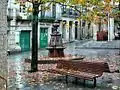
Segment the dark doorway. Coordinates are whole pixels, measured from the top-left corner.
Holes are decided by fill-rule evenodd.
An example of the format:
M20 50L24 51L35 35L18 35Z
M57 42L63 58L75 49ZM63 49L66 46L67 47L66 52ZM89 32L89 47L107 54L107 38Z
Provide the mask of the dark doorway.
M75 39L77 39L78 35L77 36L78 28L78 22L76 20L75 25Z

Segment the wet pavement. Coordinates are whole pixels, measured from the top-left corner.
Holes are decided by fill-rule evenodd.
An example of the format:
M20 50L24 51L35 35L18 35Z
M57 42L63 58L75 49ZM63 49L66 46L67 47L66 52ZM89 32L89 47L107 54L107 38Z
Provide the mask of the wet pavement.
M74 83L74 79L73 77L69 77L69 82L67 85L63 76L57 75L52 74L45 71L44 72L40 71L35 73L29 73L26 71L30 70L30 64L26 64L24 61L25 58L30 58L31 52L24 52L22 53L11 55L8 57L8 66L9 70L8 85L9 85L8 90L120 90L120 84L119 86L120 80L120 73L104 73L103 76L98 78L97 81L97 87L95 88L92 87L93 82L91 81L87 81L86 87L83 87L82 83L82 79L80 79L78 85L75 85ZM85 42L77 41L76 42L65 44L66 48L65 51L64 49L65 54L78 55L84 55L86 56L85 60L101 60L101 59L113 64L115 63L118 67L119 71L120 69L120 56L118 55L119 51L118 49L81 49L77 49L76 46L80 46ZM38 66L40 70L43 69L54 68L55 66L55 64L49 64L51 65L46 64L48 65L40 65ZM48 52L47 50L39 50L39 56L47 56Z
M120 49L120 40L106 41L97 41L91 40L89 41L84 43L80 46L76 46L77 49L81 48L82 50L82 48L89 49Z

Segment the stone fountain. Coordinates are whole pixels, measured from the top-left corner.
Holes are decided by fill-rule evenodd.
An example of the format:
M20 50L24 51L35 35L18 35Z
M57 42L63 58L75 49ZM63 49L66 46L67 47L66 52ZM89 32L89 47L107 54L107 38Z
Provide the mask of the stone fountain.
M48 47L45 48L50 52L48 52L48 56L42 56L38 57L38 64L46 64L55 63L59 60L81 60L85 57L84 56L80 56L74 55L76 56L72 55L65 55L64 52L65 47L64 46L62 40L61 34L57 31L58 25L53 25L52 31L53 31L51 35L50 41ZM31 60L29 59L25 59L26 62L31 62Z
M65 47L64 47L62 42L61 33L60 35L58 31L54 31L51 35L50 44L49 42L49 47L45 48L49 51L48 56L53 58L56 57L64 57L64 51Z

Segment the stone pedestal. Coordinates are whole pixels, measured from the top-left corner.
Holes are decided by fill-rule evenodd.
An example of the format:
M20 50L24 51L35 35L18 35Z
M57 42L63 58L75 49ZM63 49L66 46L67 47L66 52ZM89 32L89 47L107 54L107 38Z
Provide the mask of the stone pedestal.
M7 65L7 56L6 58L7 54L7 51L6 53L7 49L7 14L6 16L7 12L6 9L7 11L7 0L0 0L0 90L6 90L5 87L6 83L5 79L7 79L7 75L8 71L7 68L8 70Z
M49 50L48 56L51 57L64 57L64 51L65 47L63 45L62 41L61 34L58 33L60 32L54 31L51 35L50 44L49 42L49 47L46 48Z

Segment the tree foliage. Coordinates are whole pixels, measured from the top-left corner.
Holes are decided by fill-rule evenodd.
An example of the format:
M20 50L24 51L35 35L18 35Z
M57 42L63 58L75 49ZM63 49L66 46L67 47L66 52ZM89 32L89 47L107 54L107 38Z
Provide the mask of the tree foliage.
M90 22L94 22L93 21L96 23L99 23L100 19L107 19L108 18L108 14L111 16L109 17L114 17L118 16L120 11L116 9L116 5L115 4L120 2L120 0L72 0L72 2L71 3L77 6L81 6L82 7L77 9L81 12L80 17L81 18Z
M27 2L29 2L33 4L36 1L41 5L44 4L49 3L49 5L47 6L43 5L42 11L43 10L49 10L50 6L50 4L54 3L57 3L61 5L65 5L70 7L80 13L80 17L78 17L86 20L90 22L92 21L92 22L94 21L95 22L100 20L101 18L106 19L107 19L109 13L110 15L110 17L115 17L119 15L120 13L120 11L116 9L116 8L115 4L119 2L120 2L120 0L20 0L16 0L16 3L22 5L23 5ZM31 12L33 11L32 7L26 7L28 8L27 11L27 12Z

